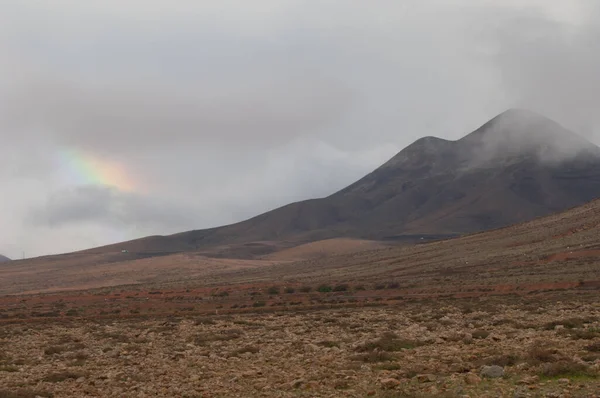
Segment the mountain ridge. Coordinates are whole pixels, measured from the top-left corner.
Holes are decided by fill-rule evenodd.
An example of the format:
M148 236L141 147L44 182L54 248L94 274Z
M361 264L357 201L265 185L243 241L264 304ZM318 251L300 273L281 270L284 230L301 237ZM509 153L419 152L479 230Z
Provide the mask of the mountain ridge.
M583 204L600 196L600 148L548 118L527 110L509 109L459 139L452 141L434 137L424 137L415 141L372 172L347 187L322 198L305 200L289 204L240 222L219 227L188 231L166 236L154 236L91 250L119 250L135 247L142 251L195 251L217 246L245 245L250 242L281 241L290 246L318 240L343 237L375 240L424 236L453 236L506 226Z

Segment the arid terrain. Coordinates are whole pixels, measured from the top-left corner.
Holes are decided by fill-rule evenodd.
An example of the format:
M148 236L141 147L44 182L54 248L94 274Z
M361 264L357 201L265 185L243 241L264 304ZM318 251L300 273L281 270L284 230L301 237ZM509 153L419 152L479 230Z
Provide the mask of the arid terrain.
M0 397L160 396L205 397L287 396L328 397L346 396L415 397L441 396L462 397L593 397L600 391L600 306L597 299L600 286L599 256L600 200L567 211L506 228L448 240L405 246L391 246L369 241L335 240L308 244L250 260L210 258L196 252L128 259L133 253L82 253L6 263L0 270L0 389Z
M0 397L369 397L580 397L594 397L600 390L600 305L592 293L580 295L535 295L526 299L434 300L397 303L372 307L327 309L316 311L283 310L247 315L221 315L205 316L183 315L163 317L60 319L3 323L0 335Z

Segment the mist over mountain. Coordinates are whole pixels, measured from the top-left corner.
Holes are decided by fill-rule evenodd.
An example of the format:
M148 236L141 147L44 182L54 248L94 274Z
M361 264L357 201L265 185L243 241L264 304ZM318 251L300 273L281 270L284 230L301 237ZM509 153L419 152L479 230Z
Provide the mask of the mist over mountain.
M291 244L335 237L355 237L380 240L399 240L460 235L514 224L582 204L600 196L600 148L544 116L523 109L511 109L494 118L471 133L454 142L434 137L424 137L414 142L376 170L349 186L327 197L293 203L236 224L211 229L191 231L164 237L158 236L127 243L141 248L151 247L157 251L172 251L193 250L218 245L244 244L260 241L285 241ZM114 250L124 245L111 245Z

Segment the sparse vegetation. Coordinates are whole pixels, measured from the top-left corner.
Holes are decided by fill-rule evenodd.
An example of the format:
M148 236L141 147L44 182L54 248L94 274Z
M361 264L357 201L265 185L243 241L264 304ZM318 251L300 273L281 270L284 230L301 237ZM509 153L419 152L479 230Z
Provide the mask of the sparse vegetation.
M484 339L488 337L490 333L488 331L484 330L477 330L472 333L472 337L475 339Z
M323 293L327 293L332 291L334 289L329 285L326 284L322 284L317 287L317 291Z
M47 376L43 378L43 381L54 383L62 382L69 379L77 379L81 377L85 377L85 374L78 372L66 371L62 371L64 372L57 372L48 374Z
M401 339L394 333L386 332L383 336L378 339L368 342L358 347L357 350L361 352L378 350L383 351L390 351L392 352L415 348L424 345L416 340Z
M0 398L53 398L54 394L49 392L36 390L27 388L5 389L0 388Z
M335 292L344 292L349 290L349 285L347 284L339 284L335 286L334 285L333 290Z

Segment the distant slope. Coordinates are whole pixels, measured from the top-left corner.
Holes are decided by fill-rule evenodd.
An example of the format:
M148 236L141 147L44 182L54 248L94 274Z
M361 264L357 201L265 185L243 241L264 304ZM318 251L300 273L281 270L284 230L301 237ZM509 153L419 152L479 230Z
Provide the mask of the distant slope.
M2 255L0 255L0 256L0 263L7 262L8 262L12 260L7 257Z
M382 243L374 241L345 238L334 238L325 240L312 242L276 252L262 257L267 260L280 261L287 261L315 259L334 255L355 253L362 251L379 249L386 247Z
M362 246L346 238L312 243L283 251L269 259L259 260L215 259L192 253L182 253L159 257L140 258L130 253L109 253L99 254L79 253L23 260L10 267L0 267L0 294L83 289L132 284L141 284L147 289L158 285L180 290L186 287L218 286L239 287L291 283L314 286L326 282L349 282L366 286L394 281L400 284L407 294L428 297L439 292L464 295L492 294L496 292L526 294L528 290L563 289L600 289L600 276L598 272L600 261L600 199L559 213L507 227L420 245L381 248L366 246L367 250L359 251L347 250ZM320 256L320 249L325 249L328 255ZM398 295L400 290L389 290L390 294ZM300 261L289 261L298 257L305 257ZM331 250L342 246L344 250Z
M457 141L449 141L433 137L419 139L374 171L350 186L328 197L293 203L236 224L210 229L191 231L168 236L156 236L95 249L95 251L117 251L125 248L138 251L174 252L205 249L221 245L244 244L257 241L286 241L289 246L330 238L347 237L375 240L419 241L421 237L443 237L486 230L524 221L582 204L600 196L600 148L544 117L528 111L512 109L503 113Z
M390 281L397 281L405 291L417 297L422 296L427 297L437 292L457 294L463 297L501 293L527 294L529 290L563 289L600 290L600 276L597 272L600 264L600 244L597 239L600 232L600 200L595 200L590 203L561 212L503 228L472 234L457 238L423 244L389 248L279 264L267 268L248 270L243 276L232 273L219 274L218 278L232 284L247 280L258 281L293 281L317 284L326 281L361 283L367 285Z

